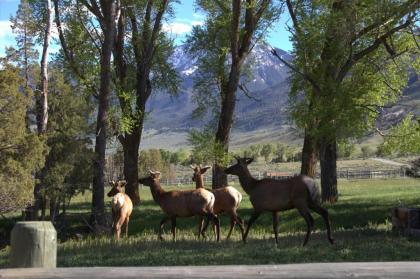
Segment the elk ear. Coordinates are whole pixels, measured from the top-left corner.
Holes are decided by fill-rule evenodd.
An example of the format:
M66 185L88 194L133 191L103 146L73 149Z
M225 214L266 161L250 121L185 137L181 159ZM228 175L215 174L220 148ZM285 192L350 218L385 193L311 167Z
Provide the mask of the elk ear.
M211 168L211 166L204 166L206 167L202 167L201 170L201 174L204 174L207 170Z
M248 158L245 160L246 164L249 164L253 162L254 158Z
M194 165L190 165L191 169L195 170L195 166Z
M154 173L154 177L159 179L161 175L162 174L158 171L155 171Z
M109 183L112 187L113 186L115 185L115 181L109 181Z

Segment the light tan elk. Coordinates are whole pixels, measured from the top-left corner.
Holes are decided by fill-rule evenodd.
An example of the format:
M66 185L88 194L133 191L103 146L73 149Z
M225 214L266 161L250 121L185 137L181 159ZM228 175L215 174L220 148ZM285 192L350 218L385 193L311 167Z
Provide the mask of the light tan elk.
M303 245L307 243L314 224L314 221L310 213L310 209L322 216L326 225L327 231L327 236L330 243L334 243L331 233L328 211L320 206L319 197L319 193L316 187L315 182L312 178L304 175L300 175L286 180L278 180L266 178L259 180L253 178L248 169L248 165L254 160L251 158L242 158L236 157L237 163L225 169L225 173L239 176L240 183L244 190L249 196L254 210L247 227L243 239L245 243L250 228L260 214L267 211L272 212L273 218L273 227L276 243L278 243L278 212L296 208L305 220L307 225L307 231Z
M129 219L133 209L133 205L131 200L128 195L123 192L123 188L127 182L123 181L116 181L118 182L111 181L110 184L112 188L107 195L112 198L112 221L113 219L112 226L113 230L118 241L120 238L121 231L123 224L125 227L125 236L128 237L128 229Z
M237 214L237 209L239 206L242 199L242 194L237 190L234 187L228 186L220 188L209 190L213 193L215 197L215 201L213 210L214 214L218 215L222 213L230 214L230 229L227 238L228 239L230 238L232 231L236 223L238 225L241 231L241 235L243 238L244 231L243 222ZM190 165L194 172L192 179L196 184L196 189L204 189L204 174L207 170L211 168L210 166L200 167L202 166L196 166ZM204 219L201 216L199 224L199 231L202 231Z
M171 220L173 238L174 242L176 238L176 217L187 217L196 216L196 215L208 218L216 227L216 238L219 242L220 228L219 219L213 212L213 208L215 200L214 194L204 189L188 190L183 191L179 190L167 191L163 190L160 184L160 172L150 171L150 176L139 179L139 183L150 187L154 201L159 205L166 215L160 222L159 233L159 239L163 241L162 234L163 226L167 221ZM201 230L197 233L201 234Z

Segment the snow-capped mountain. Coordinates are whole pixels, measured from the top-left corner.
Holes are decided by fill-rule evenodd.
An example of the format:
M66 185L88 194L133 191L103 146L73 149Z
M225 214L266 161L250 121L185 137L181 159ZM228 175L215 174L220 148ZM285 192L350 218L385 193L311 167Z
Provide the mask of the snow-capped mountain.
M282 141L293 142L300 141L302 137L290 128L286 109L287 105L289 86L288 78L290 73L288 67L282 64L271 52L271 47L264 45L257 45L252 51L250 59L254 59L252 69L253 75L249 82L245 84L250 93L251 99L238 89L235 117L233 128L231 145L236 146L262 142ZM163 92L154 92L147 106L149 113L145 125L145 130L142 144L143 148L177 148L187 146L186 136L188 131L192 128L202 127L210 119L193 120L191 114L195 106L192 100L194 77L197 70L196 62L184 50L180 45L175 50L171 59L180 77L182 82L177 96L171 96ZM420 81L417 75L412 75L403 96L397 105L384 110L382 117L377 124L386 129L398 122L409 112L420 115ZM292 60L291 54L279 49L275 49L287 62Z
M287 99L288 85L287 87L288 68L279 61L276 57L272 55L270 47L263 45L257 45L253 50L250 56L254 63L252 69L253 75L250 81L245 84L251 94L252 98L247 97L240 89L237 94L238 99L235 129L241 129L250 130L255 125L281 125L279 121L284 116L277 112L278 117L270 118L270 123L262 123L262 117L264 114L274 110L280 112L281 106ZM191 114L195 106L191 99L193 89L194 77L197 69L196 61L189 56L184 50L182 46L178 46L175 50L171 58L172 62L176 69L180 77L182 82L177 96L170 96L161 91L153 94L148 104L149 116L146 122L146 129L153 129L162 130L187 129L191 127L196 127L203 124L206 120L192 120ZM277 49L276 51L286 59L290 60L291 56L283 50ZM249 121L250 117L254 119L260 119L257 121Z

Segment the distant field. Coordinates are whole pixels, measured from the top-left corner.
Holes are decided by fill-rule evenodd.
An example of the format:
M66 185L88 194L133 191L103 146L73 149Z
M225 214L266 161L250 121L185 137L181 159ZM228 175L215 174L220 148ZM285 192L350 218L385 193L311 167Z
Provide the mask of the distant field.
M387 261L420 260L420 241L403 237L391 231L390 216L390 208L402 204L412 206L420 206L420 180L407 179L387 180L339 181L340 198L337 204L327 206L330 212L336 245L330 246L326 239L324 225L318 216L314 214L316 231L312 235L306 248L301 246L304 237L305 225L303 219L293 210L280 214L280 244L276 248L273 238L270 213L261 216L251 230L248 244L243 244L240 240L239 230L235 230L231 241L225 241L228 221L227 217L222 217L222 242L216 243L212 240L202 241L196 240L197 218L178 219L178 242L171 242L170 225L166 227L165 242L158 241L156 233L159 222L163 216L160 209L151 198L150 191L146 186L140 190L142 202L140 206L135 208L130 224L129 238L116 242L110 237L96 237L85 236L80 239L74 237L58 246L58 266L133 266L237 264L264 264L314 262L369 261ZM90 195L79 196L72 202L69 215L81 214L88 219ZM245 193L244 198L238 214L245 219L250 219L251 207L248 197ZM6 267L9 247L0 251L0 267ZM85 223L79 217L72 221L72 230L76 230ZM181 188L189 188L190 184Z
M400 169L400 166L385 163L371 159L362 160L361 158L357 160L341 160L337 161L337 166L339 171L342 170L387 170ZM279 172L296 173L300 173L301 162L279 163L266 163L261 160L248 165L252 174L256 176L259 174L262 176L265 172ZM176 176L180 178L181 177L189 178L192 174L191 168L187 166L176 166ZM401 163L409 163L411 160L404 158L391 159ZM319 172L319 163L317 168ZM211 173L209 171L209 176Z

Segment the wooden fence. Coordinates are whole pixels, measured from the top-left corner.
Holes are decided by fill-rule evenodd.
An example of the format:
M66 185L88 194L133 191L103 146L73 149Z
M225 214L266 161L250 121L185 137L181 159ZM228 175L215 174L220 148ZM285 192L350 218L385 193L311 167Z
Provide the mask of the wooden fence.
M366 170L341 170L337 171L337 178L340 179L356 180L361 179L401 178L406 177L406 171L405 167L400 169ZM266 178L271 178L280 180L285 179L296 176L296 173L278 172L258 172L253 174L255 178L259 179ZM192 181L191 176L186 176L182 177L178 177L174 179L167 179L163 178L161 181L162 185L189 185L194 186L195 182ZM210 174L204 177L204 184L209 187L212 182L212 178ZM238 177L230 175L228 177L228 182L238 182ZM317 173L315 178L320 179L320 173Z

